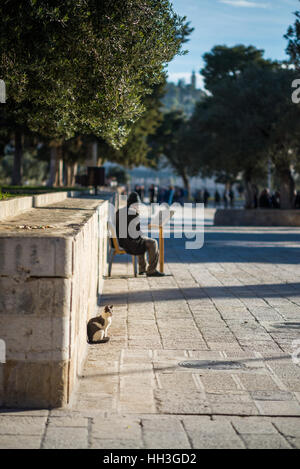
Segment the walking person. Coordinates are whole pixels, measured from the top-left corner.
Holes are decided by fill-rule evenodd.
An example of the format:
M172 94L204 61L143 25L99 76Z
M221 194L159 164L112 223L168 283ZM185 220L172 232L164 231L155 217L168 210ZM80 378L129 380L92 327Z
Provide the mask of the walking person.
M230 206L232 208L234 208L234 198L235 200L234 193L234 192L231 188L229 192Z
M150 204L154 203L155 201L155 188L154 184L151 184L151 185L148 191L149 193L149 200Z
M210 194L207 190L206 188L204 191L203 199L205 208L206 207L207 207L208 202L210 195Z
M226 209L228 208L228 195L227 190L225 190L223 196L223 201L225 210Z
M220 206L219 205L221 200L221 198L220 194L217 189L215 192L215 206L216 208Z

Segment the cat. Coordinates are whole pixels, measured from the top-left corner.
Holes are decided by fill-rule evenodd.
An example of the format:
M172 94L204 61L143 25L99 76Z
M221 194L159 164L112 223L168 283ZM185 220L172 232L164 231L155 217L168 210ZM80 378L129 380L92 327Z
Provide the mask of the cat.
M92 344L105 343L111 339L107 335L107 333L112 321L112 311L113 305L105 305L104 310L100 316L90 319L87 325L88 344Z

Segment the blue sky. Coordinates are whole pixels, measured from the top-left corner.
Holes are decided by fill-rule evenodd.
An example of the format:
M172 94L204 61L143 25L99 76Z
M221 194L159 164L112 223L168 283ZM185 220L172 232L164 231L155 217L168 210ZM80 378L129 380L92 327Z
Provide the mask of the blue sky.
M169 81L177 82L179 78L185 78L189 83L192 70L199 71L203 63L202 57L204 53L211 50L214 45L223 44L230 46L238 44L252 45L265 50L265 57L280 60L286 58L285 50L287 42L283 37L289 25L294 23L293 11L300 10L300 2L296 0L172 0L174 10L182 16L186 16L195 30L192 34L189 42L185 45L189 52L187 56L178 56L168 65ZM198 86L202 86L202 77L197 76Z

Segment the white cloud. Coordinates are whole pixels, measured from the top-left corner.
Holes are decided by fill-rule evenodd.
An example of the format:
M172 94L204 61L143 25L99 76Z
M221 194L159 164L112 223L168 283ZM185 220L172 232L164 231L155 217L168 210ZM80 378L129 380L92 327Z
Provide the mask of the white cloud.
M262 3L246 0L219 0L220 3L222 3L230 5L236 7L255 8L269 8L270 6L270 4L266 3Z

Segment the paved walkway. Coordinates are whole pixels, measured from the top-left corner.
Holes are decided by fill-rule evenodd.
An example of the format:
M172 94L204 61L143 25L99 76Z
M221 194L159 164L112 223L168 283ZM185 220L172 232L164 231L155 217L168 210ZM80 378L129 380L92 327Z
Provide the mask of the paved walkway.
M110 331L111 339L110 344L90 346L88 360L72 408L47 411L4 413L0 414L0 447L88 448L300 448L300 366L292 361L293 341L300 339L300 267L299 263L300 229L270 228L245 229L212 227L208 219L204 248L196 251L184 249L184 240L172 239L166 243L166 272L171 275L162 279L133 278L130 259L121 259L113 265L113 277L106 280L102 304L114 304L113 324Z

